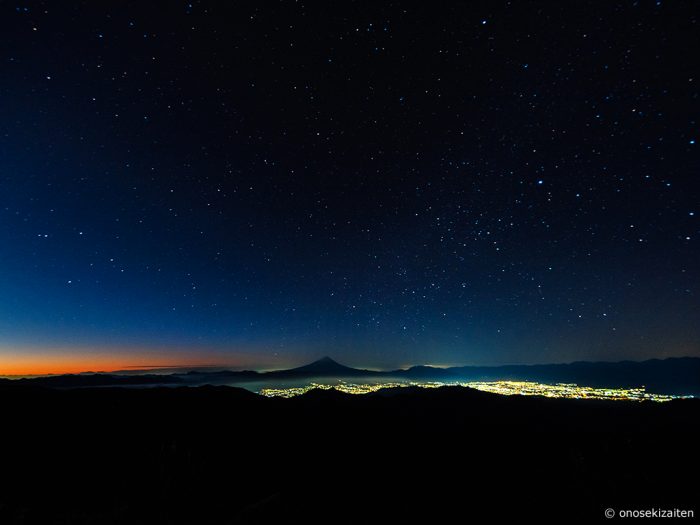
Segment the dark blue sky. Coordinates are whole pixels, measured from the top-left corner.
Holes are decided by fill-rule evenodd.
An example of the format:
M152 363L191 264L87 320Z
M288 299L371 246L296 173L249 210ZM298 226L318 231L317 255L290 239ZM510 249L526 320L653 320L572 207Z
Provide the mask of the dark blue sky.
M387 367L418 363L530 363L700 355L700 183L698 179L698 8L692 2L607 2L442 4L384 3L221 3L195 2L3 3L0 13L0 371L27 369L31 360L60 368L73 359L88 364L209 363L254 366L283 366L326 354L352 365Z

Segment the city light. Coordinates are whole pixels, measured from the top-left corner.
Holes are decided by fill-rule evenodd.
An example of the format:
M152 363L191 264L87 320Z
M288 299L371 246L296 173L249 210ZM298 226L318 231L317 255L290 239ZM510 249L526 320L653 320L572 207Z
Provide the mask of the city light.
M547 384L525 381L515 381L439 382L435 381L425 382L417 382L357 383L349 383L340 380L337 384L326 384L312 383L302 386L283 388L262 388L258 393L267 397L282 397L289 398L304 394L314 389L327 390L334 389L347 394L366 394L389 388L418 387L423 388L438 388L448 386L459 386L502 395L522 395L555 398L590 399L667 402L673 399L693 397L658 394L647 392L645 387L629 388L601 388L581 386L567 383Z

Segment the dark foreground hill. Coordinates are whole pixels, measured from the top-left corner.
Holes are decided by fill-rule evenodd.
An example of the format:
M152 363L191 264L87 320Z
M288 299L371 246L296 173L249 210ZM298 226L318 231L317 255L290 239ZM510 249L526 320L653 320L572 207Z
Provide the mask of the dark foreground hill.
M250 523L425 523L558 522L602 522L605 508L691 508L697 504L697 481L692 481L699 469L700 401L692 399L661 404L504 397L457 387L429 390L406 388L353 397L333 391L316 391L294 399L264 398L241 389L224 387L128 389L111 388L55 390L32 387L0 387L3 422L0 444L3 455L0 483L0 524L227 524Z

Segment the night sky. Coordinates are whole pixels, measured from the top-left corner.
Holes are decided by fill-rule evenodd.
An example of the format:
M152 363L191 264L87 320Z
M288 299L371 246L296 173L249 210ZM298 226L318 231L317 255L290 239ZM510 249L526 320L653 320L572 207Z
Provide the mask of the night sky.
M415 364L505 364L700 356L700 129L698 4L694 2L277 2L1 2L0 7L0 374L114 368L130 366L206 364L263 368L299 364L325 354L354 366L391 367Z

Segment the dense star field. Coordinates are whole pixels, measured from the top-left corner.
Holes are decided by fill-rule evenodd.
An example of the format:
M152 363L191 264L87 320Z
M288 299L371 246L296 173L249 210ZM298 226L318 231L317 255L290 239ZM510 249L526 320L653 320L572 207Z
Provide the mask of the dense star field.
M700 356L700 236L698 6L695 2L478 2L474 3L322 2L129 2L28 2L0 3L0 373L28 373L154 365L288 366L327 353L350 365L393 367L415 364L504 364Z

